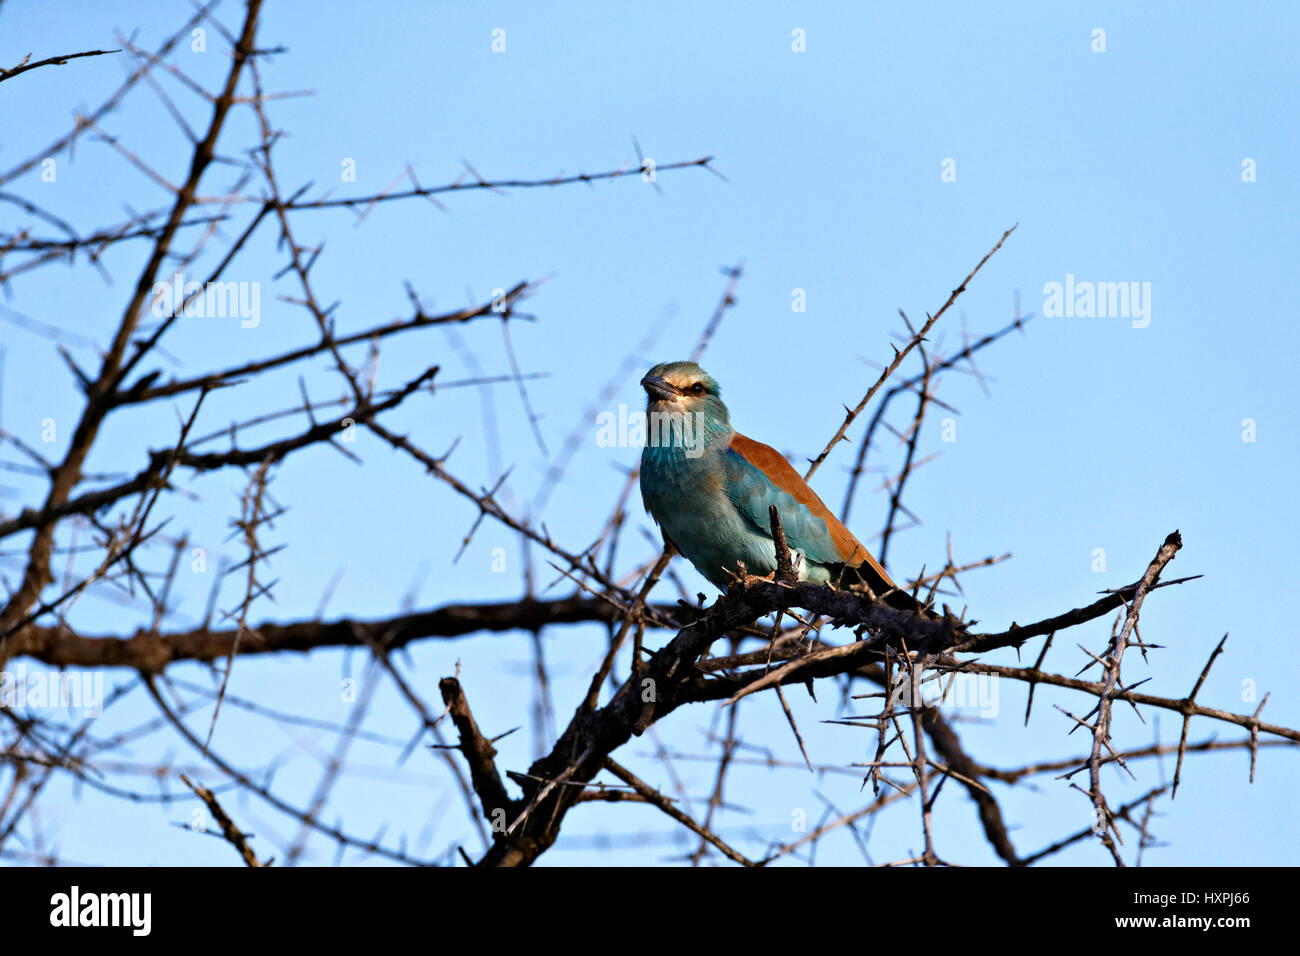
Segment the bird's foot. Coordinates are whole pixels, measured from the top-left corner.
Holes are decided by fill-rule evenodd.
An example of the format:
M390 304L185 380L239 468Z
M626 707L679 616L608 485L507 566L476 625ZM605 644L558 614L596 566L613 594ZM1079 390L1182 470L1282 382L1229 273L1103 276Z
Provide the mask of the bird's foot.
M756 583L777 583L790 584L797 583L797 578L791 579L783 579L778 568L768 573L760 575L749 572L743 561L736 561L736 571L723 569L728 575L731 584L746 587Z

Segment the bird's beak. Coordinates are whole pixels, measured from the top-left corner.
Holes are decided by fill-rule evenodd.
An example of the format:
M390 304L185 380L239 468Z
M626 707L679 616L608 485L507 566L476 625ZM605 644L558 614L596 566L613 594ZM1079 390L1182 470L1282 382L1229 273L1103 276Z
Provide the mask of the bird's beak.
M652 400L675 400L681 393L679 389L658 376L646 375L640 383Z

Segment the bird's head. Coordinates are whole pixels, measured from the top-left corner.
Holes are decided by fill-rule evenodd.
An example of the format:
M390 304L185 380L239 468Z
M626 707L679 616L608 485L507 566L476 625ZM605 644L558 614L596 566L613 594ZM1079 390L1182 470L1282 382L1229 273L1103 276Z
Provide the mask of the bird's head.
M696 363L688 361L678 361L658 364L649 370L640 382L647 394L649 411L673 411L691 413L708 413L720 410L725 419L726 409L720 398L720 388L717 382Z
M693 424L710 433L717 433L730 430L729 413L720 396L720 388L717 382L694 362L678 361L657 364L640 381L647 394L647 412L653 417L688 417Z

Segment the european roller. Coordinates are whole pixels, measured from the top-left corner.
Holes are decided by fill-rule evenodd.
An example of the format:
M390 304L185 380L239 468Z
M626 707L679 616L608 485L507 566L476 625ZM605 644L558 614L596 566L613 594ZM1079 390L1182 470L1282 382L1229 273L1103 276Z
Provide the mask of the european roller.
M717 382L694 362L680 361L654 365L640 382L647 394L647 442L641 459L640 484L644 505L674 549L688 559L709 582L725 592L740 560L750 574L767 575L776 569L775 549L768 507L775 504L800 581L849 585L865 582L874 594L895 608L918 610L917 601L897 587L879 563L827 507L779 452L734 430Z

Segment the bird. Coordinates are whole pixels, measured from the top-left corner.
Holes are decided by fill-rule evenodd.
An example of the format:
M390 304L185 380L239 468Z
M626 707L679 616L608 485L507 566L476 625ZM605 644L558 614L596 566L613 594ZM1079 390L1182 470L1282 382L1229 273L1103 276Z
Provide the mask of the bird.
M654 365L639 382L647 394L647 434L640 467L640 486L644 507L662 531L666 543L683 556L711 583L725 594L742 561L748 573L763 576L776 571L776 552L768 509L775 504L799 580L848 586L865 583L873 594L893 608L927 614L919 602L896 585L882 566L839 520L778 451L733 429L718 382L693 361L673 361Z

